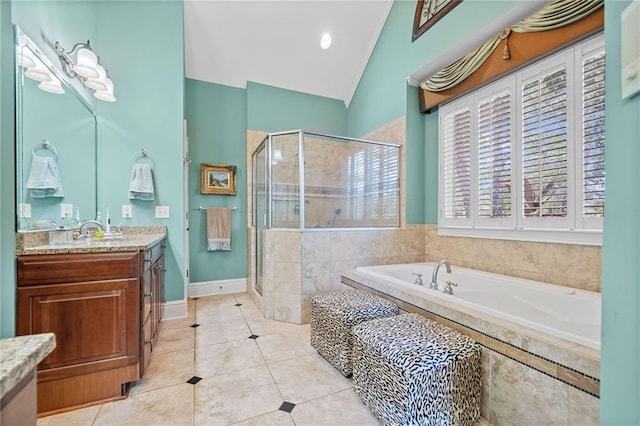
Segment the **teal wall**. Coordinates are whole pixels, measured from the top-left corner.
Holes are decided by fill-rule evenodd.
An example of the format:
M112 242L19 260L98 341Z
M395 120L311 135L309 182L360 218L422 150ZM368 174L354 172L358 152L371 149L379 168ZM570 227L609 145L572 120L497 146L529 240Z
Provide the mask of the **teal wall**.
M183 1L100 1L98 5L99 43L95 46L115 85L116 103L98 102L99 128L99 208L104 216L106 208L110 208L112 223L120 222L122 204L133 204L133 224L166 224L168 237L165 255L165 296L167 301L184 299L184 288L183 177L184 52ZM155 201L128 200L128 189L134 153L142 148L146 149L154 162ZM154 219L156 205L170 206L170 219Z
M274 87L248 81L247 88L247 129L269 132L273 132L300 129L339 135L345 135L347 131L346 108L342 101Z
M113 224L119 223L122 204L133 204L134 217L130 224L160 224L168 227L166 258L165 296L168 301L184 299L184 257L182 165L184 82L184 41L182 0L161 2L151 1L74 1L72 8L69 1L13 1L12 20L17 24L51 57L55 40L69 49L77 42L89 40L105 65L115 85L116 103L95 102L99 118L98 181L98 208L104 214L109 206ZM152 202L131 202L128 198L128 184L133 160L132 154L144 147L155 161L154 180L157 198ZM171 212L171 219L154 219L155 205L169 205ZM76 150L77 161L85 160L83 150ZM88 212L81 212L83 219L90 217Z
M640 162L640 93L627 100L621 100L620 38L619 14L631 1L606 1L605 5L606 71L606 212L604 230L602 281L602 336L601 369L601 425L640 425L640 322L640 195L640 178L638 166Z
M15 248L15 185L14 132L14 85L13 30L11 22L11 2L0 1L0 109L2 113L0 117L0 239L0 338L15 336L15 305L16 301Z
M190 214L189 251L189 262L190 282L201 282L246 277L247 268L247 219L246 193L247 181L246 158L246 119L247 115L246 90L199 81L186 78L185 91L185 104L188 127L189 153L192 162L189 169L189 210ZM237 211L232 212L232 250L228 252L207 252L206 247L206 212L197 210L200 206L207 207L238 207ZM201 195L200 190L200 163L237 165L237 196L220 195Z
M411 42L411 29L416 3L409 1L395 1L347 112L348 135L356 137L367 133L403 116L407 116L406 133L407 183L406 187L407 223L437 223L437 112L427 115L418 113L418 97L417 88L407 86L407 77L429 63L500 15L504 14L520 1L514 0L493 1L481 0L465 0L414 42Z

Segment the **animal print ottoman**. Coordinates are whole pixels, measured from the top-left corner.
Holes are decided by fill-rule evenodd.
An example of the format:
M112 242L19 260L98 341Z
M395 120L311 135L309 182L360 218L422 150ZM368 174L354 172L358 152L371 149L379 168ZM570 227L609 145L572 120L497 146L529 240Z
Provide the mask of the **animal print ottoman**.
M368 320L397 314L398 309L396 305L372 294L356 289L348 289L340 291L332 292L314 296L311 301L311 312L310 327L311 345L330 363L346 377L352 375L352 362L353 338L351 330L352 326Z
M402 314L397 316L369 321L354 327L353 376L354 390L371 412L386 425L473 425L480 417L481 374L481 348L476 342L456 331L416 314Z

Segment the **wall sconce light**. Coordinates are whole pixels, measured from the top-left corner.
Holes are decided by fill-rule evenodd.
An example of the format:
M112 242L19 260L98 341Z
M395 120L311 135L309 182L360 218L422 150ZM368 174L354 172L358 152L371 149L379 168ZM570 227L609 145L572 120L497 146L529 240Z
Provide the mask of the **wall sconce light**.
M55 45L64 73L71 78L77 78L87 87L95 91L93 96L102 101L113 102L116 100L113 93L114 88L112 80L110 79L106 70L91 47L89 41L85 43L76 43L70 51L66 51L57 41Z

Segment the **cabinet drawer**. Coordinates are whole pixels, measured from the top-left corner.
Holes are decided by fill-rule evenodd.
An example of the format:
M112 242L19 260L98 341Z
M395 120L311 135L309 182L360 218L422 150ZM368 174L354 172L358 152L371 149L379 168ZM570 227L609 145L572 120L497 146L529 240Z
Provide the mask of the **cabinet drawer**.
M163 253L164 243L159 243L143 252L143 258L145 271L147 269L154 263L158 260Z
M19 286L26 286L93 281L108 279L133 278L138 277L138 261L137 252L118 252L116 253L97 253L75 254L47 255L19 256L17 260L17 280Z

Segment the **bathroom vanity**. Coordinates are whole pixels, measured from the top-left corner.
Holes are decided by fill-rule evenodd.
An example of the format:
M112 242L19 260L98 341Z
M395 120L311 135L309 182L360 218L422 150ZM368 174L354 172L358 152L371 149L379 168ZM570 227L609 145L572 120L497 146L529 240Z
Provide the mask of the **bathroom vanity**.
M34 239L37 233L22 234L24 241L18 243L17 272L17 335L25 335L50 332L56 335L56 349L39 364L37 373L38 414L49 414L115 399L124 398L128 390L128 383L141 379L149 362L163 312L164 290L164 244L165 232L163 227L147 227L147 233L126 233L118 240L93 241L81 244L57 245L25 243L29 238Z

